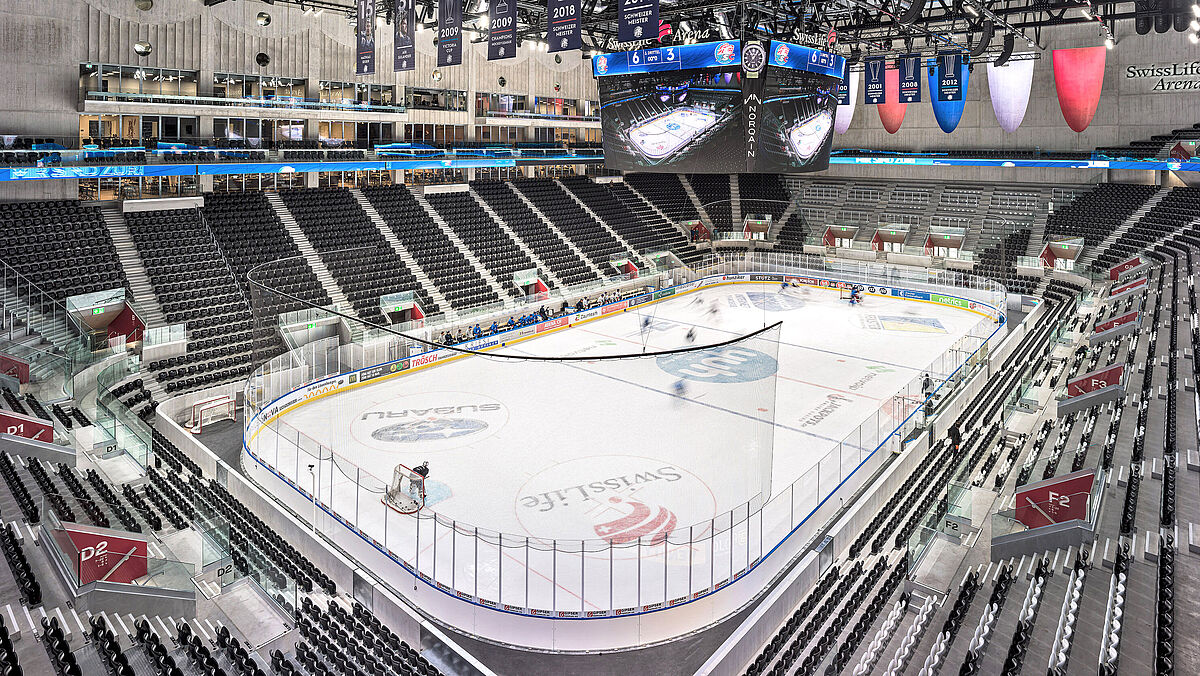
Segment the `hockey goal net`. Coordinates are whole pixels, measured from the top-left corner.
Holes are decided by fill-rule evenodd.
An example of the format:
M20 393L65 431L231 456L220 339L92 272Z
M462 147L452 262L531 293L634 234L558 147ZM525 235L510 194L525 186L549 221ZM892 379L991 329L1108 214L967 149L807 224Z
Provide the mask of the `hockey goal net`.
M194 434L201 434L204 427L222 420L236 420L236 403L234 397L227 395L221 395L202 400L195 403L191 406L188 420L183 425L188 429Z
M394 470L392 480L388 488L385 498L385 502L394 509L401 513L408 514L417 512L424 506L425 498L425 478L405 465L397 465Z
M852 289L848 287L839 289L840 299L847 300L851 298Z

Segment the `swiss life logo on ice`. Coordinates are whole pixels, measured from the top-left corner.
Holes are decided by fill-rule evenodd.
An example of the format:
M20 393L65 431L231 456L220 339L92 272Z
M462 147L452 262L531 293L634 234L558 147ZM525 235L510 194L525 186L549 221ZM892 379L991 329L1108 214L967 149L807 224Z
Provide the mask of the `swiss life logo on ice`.
M657 365L666 372L676 377L694 381L726 384L731 383L745 383L760 380L776 373L778 365L776 359L762 352L744 347L734 346L662 356L657 359Z

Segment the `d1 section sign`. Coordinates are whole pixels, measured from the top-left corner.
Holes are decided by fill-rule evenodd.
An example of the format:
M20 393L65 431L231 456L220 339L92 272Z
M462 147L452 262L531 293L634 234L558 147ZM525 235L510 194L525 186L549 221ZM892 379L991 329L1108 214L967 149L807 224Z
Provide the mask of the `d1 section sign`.
M5 410L0 410L0 432L15 436L49 443L54 441L54 428L50 421Z
M1067 393L1068 397L1076 396L1121 383L1124 372L1124 364L1122 363L1097 370L1079 377L1067 383Z
M146 575L148 570L147 559L147 543L143 540L115 536L105 532L96 532L79 529L75 524L64 524L71 545L78 553L79 568L78 573L80 586L99 581L119 583L130 583Z
M1031 529L1069 521L1087 519L1089 498L1095 479L1095 469L1085 469L1025 486L1016 496L1015 514L1016 519Z

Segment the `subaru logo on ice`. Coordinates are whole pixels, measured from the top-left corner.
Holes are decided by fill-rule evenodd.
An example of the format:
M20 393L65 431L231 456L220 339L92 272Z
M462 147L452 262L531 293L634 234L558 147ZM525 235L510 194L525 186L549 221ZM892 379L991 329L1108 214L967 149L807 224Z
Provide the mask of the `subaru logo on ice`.
M664 356L657 358L657 366L673 376L699 382L724 383L743 383L761 380L777 372L777 359L759 351L743 347L733 346Z
M423 420L415 420L387 426L374 431L370 434L376 440L388 442L409 443L439 440L466 436L487 429L488 424L480 420L468 418L435 418Z

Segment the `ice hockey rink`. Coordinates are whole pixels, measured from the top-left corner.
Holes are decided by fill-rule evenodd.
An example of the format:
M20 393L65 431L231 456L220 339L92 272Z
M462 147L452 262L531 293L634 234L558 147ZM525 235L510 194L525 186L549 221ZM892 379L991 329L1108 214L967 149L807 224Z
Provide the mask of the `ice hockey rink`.
M666 114L630 128L628 133L634 147L650 159L659 159L673 155L702 133L716 124L718 117L715 113L690 107L672 110Z
M337 453L344 474L347 466L360 468L387 484L396 465L430 464L426 507L444 518L503 533L560 539L619 538L631 518L666 530L709 520L745 502L765 481L777 491L797 480L868 417L890 412L889 430L913 409L894 404L893 395L984 317L942 305L873 296L853 307L834 290L742 284L704 289L497 349L515 355L584 356L639 353L685 346L690 328L698 345L718 343L780 321L776 367L770 354L753 357L731 378L699 372L689 363L695 353L663 358L570 362L536 362L470 357L322 398L282 415L282 423ZM864 439L847 446L867 454L876 444ZM255 443L269 447L272 429L262 429ZM659 514L639 515L638 509L664 510Z

